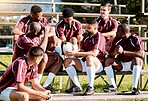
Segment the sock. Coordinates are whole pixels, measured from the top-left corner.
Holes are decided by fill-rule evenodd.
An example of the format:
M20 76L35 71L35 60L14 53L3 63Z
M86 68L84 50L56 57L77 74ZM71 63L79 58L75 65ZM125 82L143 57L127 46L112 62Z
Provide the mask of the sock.
M60 46L56 46L55 48L55 52L58 52L61 57L62 57L62 50Z
M76 51L78 51L78 45L76 44L77 45L73 45L73 49Z
M132 77L133 82L132 87L133 87L137 88L138 82L140 75L140 71L141 73L142 66L136 65L133 66Z
M55 74L51 72L48 74L48 76L44 84L43 83L43 87L47 87L53 80L55 76Z
M104 67L106 68L104 69L106 73L106 75L107 75L110 82L110 85L112 85L116 88L117 88L116 85L114 77L114 73L112 67L113 66L106 66L108 67Z
M66 71L69 76L75 85L81 88L82 88L78 80L77 74L75 68L72 66L70 66L66 68Z
M87 66L86 68L86 72L88 77L89 85L90 87L94 88L94 84L95 72L95 66Z
M38 74L38 83L40 84L41 79L43 74Z

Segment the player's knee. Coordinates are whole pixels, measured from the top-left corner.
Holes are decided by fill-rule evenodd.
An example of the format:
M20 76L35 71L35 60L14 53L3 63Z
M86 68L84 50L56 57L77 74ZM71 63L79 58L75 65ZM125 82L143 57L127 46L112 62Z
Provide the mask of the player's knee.
M76 37L72 37L70 40L70 41L73 45L77 44L77 38Z
M143 61L142 59L138 57L134 57L132 60L132 64L135 65L142 65Z
M107 58L105 61L105 66L109 66L113 64L114 60L111 58Z
M94 57L92 56L87 56L86 59L86 65L88 66L92 66L94 64L93 60L94 62Z
M48 60L48 55L45 53L44 52L42 62L46 62L47 64Z
M22 93L18 98L18 101L29 101L29 94L24 92L23 91L23 95Z
M70 65L72 61L72 60L68 58L64 60L64 65L66 69L69 65L70 67Z

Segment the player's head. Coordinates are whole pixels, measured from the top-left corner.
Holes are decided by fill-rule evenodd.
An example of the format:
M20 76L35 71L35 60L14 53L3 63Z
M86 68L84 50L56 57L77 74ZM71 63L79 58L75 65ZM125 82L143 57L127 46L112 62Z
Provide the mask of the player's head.
M111 4L109 3L102 3L100 7L100 16L103 18L108 17L108 16L111 11Z
M86 33L89 34L96 34L96 33L98 30L98 24L95 18L94 18L87 20L86 25Z
M70 8L65 8L62 13L64 20L67 24L71 24L73 20L74 15L74 11Z
M30 13L31 19L34 21L40 21L43 15L42 8L41 7L37 5L33 5L31 8Z
M41 27L40 23L36 22L32 22L31 24L30 22L29 29L30 33L34 34L34 36L38 37L40 35L39 31L40 33Z
M122 24L118 26L117 33L117 37L125 37L126 38L130 36L130 27L126 24Z
M34 64L39 64L41 60L43 57L44 51L41 47L37 46L33 46L29 51L28 58L32 61L33 61Z

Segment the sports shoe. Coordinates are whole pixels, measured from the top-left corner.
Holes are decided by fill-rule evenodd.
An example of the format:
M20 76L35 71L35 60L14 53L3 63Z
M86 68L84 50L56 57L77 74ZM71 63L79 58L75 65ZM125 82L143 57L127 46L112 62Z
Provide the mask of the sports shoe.
M84 95L90 95L94 94L94 89L91 87L89 85L84 93Z
M111 85L107 88L103 88L103 91L106 92L118 92L117 89L118 88L116 88L112 85Z
M61 91L55 88L50 85L46 86L48 87L43 87L47 90L50 90L52 92L59 92Z
M135 95L139 95L140 93L139 89L138 89L134 87L132 90L132 94Z
M65 93L70 93L77 92L81 92L83 90L81 88L75 85L74 85L69 89L65 90Z

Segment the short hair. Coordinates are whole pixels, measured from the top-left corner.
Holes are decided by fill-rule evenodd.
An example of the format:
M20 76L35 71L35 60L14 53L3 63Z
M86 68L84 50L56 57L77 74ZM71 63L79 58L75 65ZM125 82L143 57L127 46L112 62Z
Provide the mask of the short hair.
M42 56L44 53L44 51L41 47L37 46L33 46L29 51L29 56L34 57Z
M69 17L73 17L74 15L74 11L70 8L65 8L62 13L63 17L65 18Z
M104 3L101 4L101 6L105 6L108 7L108 10L111 10L112 5L109 3L104 2Z
M129 33L130 31L130 27L126 24L121 24L117 27L122 29L120 30L125 33Z
M30 12L34 14L36 14L42 12L42 8L41 7L37 5L33 5L31 8Z
M91 18L87 20L86 23L89 24L96 24L97 22L98 21L94 18Z

